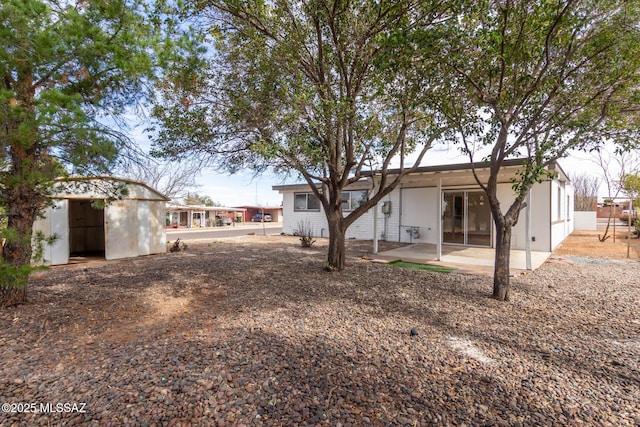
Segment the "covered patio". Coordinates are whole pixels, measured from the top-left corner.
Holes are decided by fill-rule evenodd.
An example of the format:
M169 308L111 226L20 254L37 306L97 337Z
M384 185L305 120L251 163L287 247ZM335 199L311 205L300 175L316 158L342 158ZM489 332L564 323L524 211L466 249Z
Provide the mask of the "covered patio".
M493 248L463 246L457 245L442 245L442 258L438 261L437 244L417 243L390 250L368 255L370 259L380 262L389 262L397 260L416 263L437 265L454 267L461 273L486 274L493 274L495 252ZM511 274L518 274L527 270L527 252L523 250L511 250L510 263ZM551 254L550 252L531 251L531 269L535 270L543 264Z

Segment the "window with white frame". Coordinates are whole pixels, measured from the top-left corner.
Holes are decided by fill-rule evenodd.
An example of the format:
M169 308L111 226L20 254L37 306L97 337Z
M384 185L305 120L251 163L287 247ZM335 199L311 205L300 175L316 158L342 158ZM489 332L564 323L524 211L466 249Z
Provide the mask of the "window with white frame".
M557 191L557 220L561 220L562 218L562 191L560 186L558 186Z
M294 211L320 211L320 202L318 198L312 193L294 193Z
M365 203L368 199L368 191L364 190L360 191L348 191L342 192L342 211L351 211L357 209L361 204Z

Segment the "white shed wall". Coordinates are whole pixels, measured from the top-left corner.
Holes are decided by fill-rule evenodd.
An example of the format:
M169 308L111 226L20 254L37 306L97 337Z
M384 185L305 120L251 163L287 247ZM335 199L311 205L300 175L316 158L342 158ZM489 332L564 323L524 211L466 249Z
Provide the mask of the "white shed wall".
M155 201L147 201L139 200L138 205L138 255L147 255L159 253L164 253L166 250L166 229L164 224L165 220L164 207L165 202Z

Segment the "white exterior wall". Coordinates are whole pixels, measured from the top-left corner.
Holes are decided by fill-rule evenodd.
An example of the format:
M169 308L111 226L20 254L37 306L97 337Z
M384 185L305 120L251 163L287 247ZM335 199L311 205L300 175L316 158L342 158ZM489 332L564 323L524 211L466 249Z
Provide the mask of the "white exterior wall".
M588 230L593 231L597 230L597 211L575 211L574 214L574 229L579 230Z
M552 216L551 227L551 250L555 249L573 230L574 225L572 218L574 199L573 189L569 183L560 182L554 179L551 183L551 212Z
M531 242L531 250L549 252L554 250L573 230L572 214L573 210L573 190L570 183L562 183L556 179L536 184L531 189L531 238L536 240ZM514 228L512 236L512 248L524 250L526 243L526 213L523 209L520 215L518 223ZM498 189L498 196L504 209L508 209L515 197L511 188L511 184L499 184ZM560 189L560 195L557 194Z
M381 240L436 244L438 239L438 223L441 219L441 215L438 211L438 191L437 187L406 188L398 187L378 204L375 210L378 216L378 236ZM536 251L550 252L573 231L573 222L570 217L573 210L573 191L570 183L562 184L557 180L536 183L531 190L531 250ZM328 227L322 208L319 212L303 211L294 211L294 192L283 192L283 233L293 234L298 227L299 221L308 221L315 236L328 237ZM351 239L368 240L373 239L373 208L355 221L347 231L346 237ZM514 228L512 234L512 249L524 250L526 245L526 210L520 212L518 224ZM503 209L507 210L515 198L511 183L498 184L498 194ZM386 219L381 210L384 201L391 201L391 213ZM410 236L406 230L408 226L419 227L419 235L417 239ZM560 220L558 219L557 190L560 186L562 192ZM477 187L456 187L455 190L477 190ZM495 226L492 227L492 245L495 246ZM442 191L454 190L446 187Z
M319 211L294 211L294 192L288 192L283 194L283 212L287 212L283 216L283 233L288 234L293 234L297 231L300 222L311 228L314 236L321 237L328 237L328 229L325 215L321 208Z
M552 213L551 210L550 191L551 183L548 181L540 183L534 184L531 190L531 249L534 251L540 251L547 252L551 251L551 236L550 221ZM512 231L512 239L511 244L512 249L521 250L525 250L526 246L526 208L520 212L518 222ZM515 195L512 188L512 183L498 184L498 197L501 202L501 206L504 213L515 200ZM495 225L493 231L495 236Z
M374 236L374 211L377 216L377 223L378 239L389 241L398 241L399 232L398 227L400 215L400 194L398 188L386 196L378 203L376 207L369 210L354 222L347 231L347 238L351 239L368 240L373 240ZM385 202L391 202L391 212L388 216L382 213L382 207Z
M402 211L402 227L401 242L429 243L436 244L438 240L438 223L439 219L437 202L438 198L438 192L436 187L429 188L411 188L401 189L403 202ZM419 238L413 238L407 230L409 226L414 227L418 227Z
M382 240L385 229L385 216L381 211L382 202L391 201L392 211L387 220L387 233L386 240L398 241L399 203L399 190L395 190L387 196L377 205L376 209L371 209L364 214L359 218L347 229L346 236L347 239L367 240L373 240L374 224L374 218L373 213L377 211L378 219L378 237ZM319 211L295 211L294 206L295 192L285 192L283 195L283 233L288 234L294 234L299 227L299 223L303 222L306 227L308 224L312 231L314 236L329 238L328 224L322 206ZM349 212L345 212L345 217Z

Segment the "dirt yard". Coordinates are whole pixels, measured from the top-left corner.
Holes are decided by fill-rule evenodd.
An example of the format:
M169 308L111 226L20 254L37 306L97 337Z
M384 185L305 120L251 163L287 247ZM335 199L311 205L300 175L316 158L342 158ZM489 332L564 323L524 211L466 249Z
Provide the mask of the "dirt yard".
M166 426L287 426L292 425L367 426L490 425L505 426L640 426L640 321L638 317L640 286L637 240L634 261L626 260L626 241L597 243L597 237L580 234L569 238L553 258L536 272L512 278L512 301L503 304L490 299L491 281L489 277L402 269L365 260L371 242L349 242L347 270L329 274L322 269L327 243L321 239L312 249L301 249L297 238L249 236L193 244L184 252L112 262L56 267L31 279L28 304L0 311L0 397L2 426Z
M610 237L601 243L598 237L603 235L603 231L576 231L554 252L558 255L565 255L587 257L606 258L624 260L622 259L640 260L640 239L635 238L627 239L628 233L626 227L621 231L619 226L616 232L616 236L614 240L612 231Z

